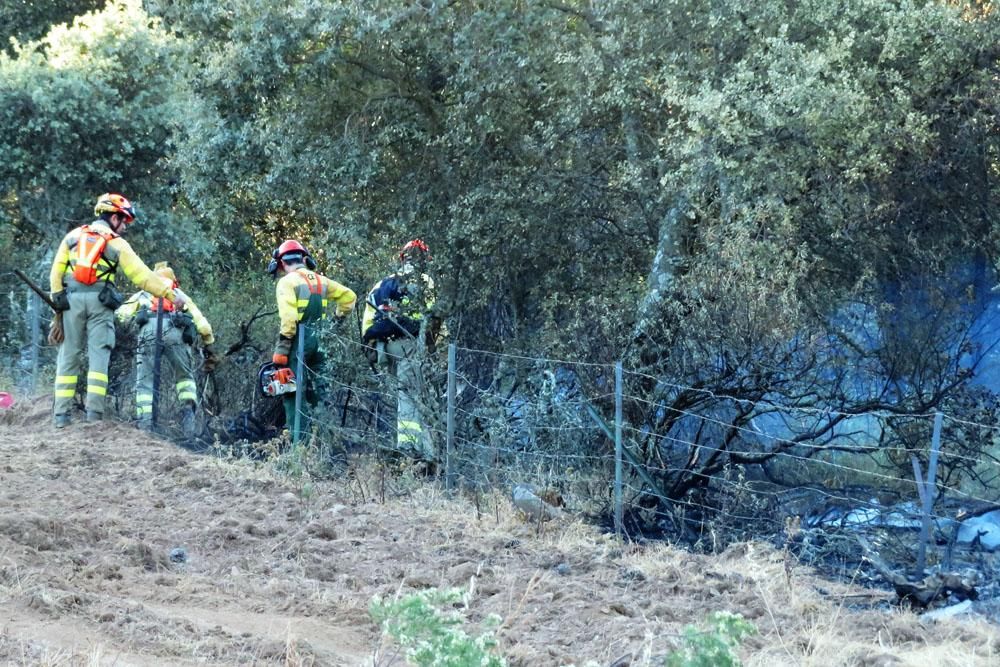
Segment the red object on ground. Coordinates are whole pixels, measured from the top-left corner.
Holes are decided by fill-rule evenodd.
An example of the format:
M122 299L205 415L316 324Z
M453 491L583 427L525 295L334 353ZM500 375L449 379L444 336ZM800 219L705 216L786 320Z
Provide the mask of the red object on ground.
M13 405L14 401L13 396L6 392L0 392L0 408L9 408Z

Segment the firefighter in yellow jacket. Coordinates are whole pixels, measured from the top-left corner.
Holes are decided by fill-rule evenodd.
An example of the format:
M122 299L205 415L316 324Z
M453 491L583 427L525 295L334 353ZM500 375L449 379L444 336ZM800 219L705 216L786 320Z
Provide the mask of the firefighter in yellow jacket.
M61 241L52 264L50 274L51 297L59 309L49 339L60 344L55 378L54 425L60 429L70 423L78 377L83 368L83 353L87 352L86 420L94 423L103 419L108 383L108 366L111 352L115 344L114 311L122 302L122 296L114 286L119 270L133 283L158 297L164 297L176 307L184 307L184 296L169 280L157 275L146 266L121 235L136 216L131 203L121 194L107 193L98 198L94 211L97 220L70 231Z
M442 321L434 312L435 288L433 279L425 273L430 257L428 245L420 239L414 239L404 245L399 255L400 265L398 270L375 284L367 295L362 325L362 339L366 349L375 351L371 360L386 368L395 379L397 395L397 451L430 464L435 464L438 458L428 429L424 427L418 403L424 384L421 363L423 345L434 345L442 327Z
M214 334L211 325L193 301L188 297L185 311L178 311L173 304L146 291L139 291L132 295L116 312L117 319L124 324L133 323L138 327L136 365L136 391L135 400L139 427L148 431L152 425L157 320L159 311L163 310L161 338L162 343L161 362L161 379L165 371L172 372L177 400L181 407L181 424L184 435L193 436L195 429L195 410L197 399L197 386L195 381L192 347L200 337L204 359L203 370L212 373L218 361L213 348ZM153 267L156 274L169 280L175 289L180 287L174 272L165 261Z
M336 317L343 317L352 311L356 301L356 294L349 288L316 272L316 263L302 244L295 240L286 240L273 252L268 271L273 276L283 273L276 286L276 298L281 327L271 360L278 366L289 367L297 373L297 336L304 333L303 348L303 360L306 370L305 377L296 377L297 391L305 390L304 401L314 408L325 395L325 358L314 326L332 310ZM283 403L287 428L293 429L295 416L295 393L284 394ZM300 426L307 430L306 420L300 418Z

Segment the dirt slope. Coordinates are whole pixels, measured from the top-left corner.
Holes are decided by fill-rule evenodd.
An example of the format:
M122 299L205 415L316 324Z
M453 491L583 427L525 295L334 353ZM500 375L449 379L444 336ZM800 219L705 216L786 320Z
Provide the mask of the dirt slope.
M612 664L648 664L677 645L684 624L700 624L711 610L741 612L761 631L743 645L743 660L749 665L1000 665L1000 632L996 626L970 621L922 625L914 615L897 611L850 611L870 593L819 580L766 545L740 545L716 557L697 556L666 546L651 548L623 547L579 522L567 521L539 529L524 522L502 497L450 500L432 485L380 477L362 466L340 481L303 484L275 475L269 466L194 455L120 424L78 425L59 433L48 426L47 401L39 401L25 413L0 415L0 660L10 664L87 665L207 665L252 664L402 665L367 615L370 598L429 587L476 587L468 617L474 623L494 612L505 620L498 637L511 665ZM171 562L171 551L184 549L185 562Z

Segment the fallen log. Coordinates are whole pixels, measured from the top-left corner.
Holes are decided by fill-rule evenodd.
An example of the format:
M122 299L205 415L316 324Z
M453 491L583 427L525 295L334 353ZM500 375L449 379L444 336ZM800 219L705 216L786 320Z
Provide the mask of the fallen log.
M953 594L961 600L974 600L978 598L976 575L966 575L950 572L936 572L926 576L920 580L912 581L903 574L890 567L878 554L865 538L859 535L856 538L864 553L865 558L894 589L900 601L924 608L936 600Z

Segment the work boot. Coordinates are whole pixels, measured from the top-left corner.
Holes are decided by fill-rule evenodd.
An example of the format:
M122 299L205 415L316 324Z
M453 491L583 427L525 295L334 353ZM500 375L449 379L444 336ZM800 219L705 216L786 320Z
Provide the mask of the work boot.
M190 406L185 406L181 412L181 426L183 435L189 438L195 436L196 424L194 408Z
M67 427L71 424L71 418L69 414L55 414L54 417L53 424L55 428L59 429Z
M88 424L97 423L103 421L103 413L89 410L86 413L86 421Z

